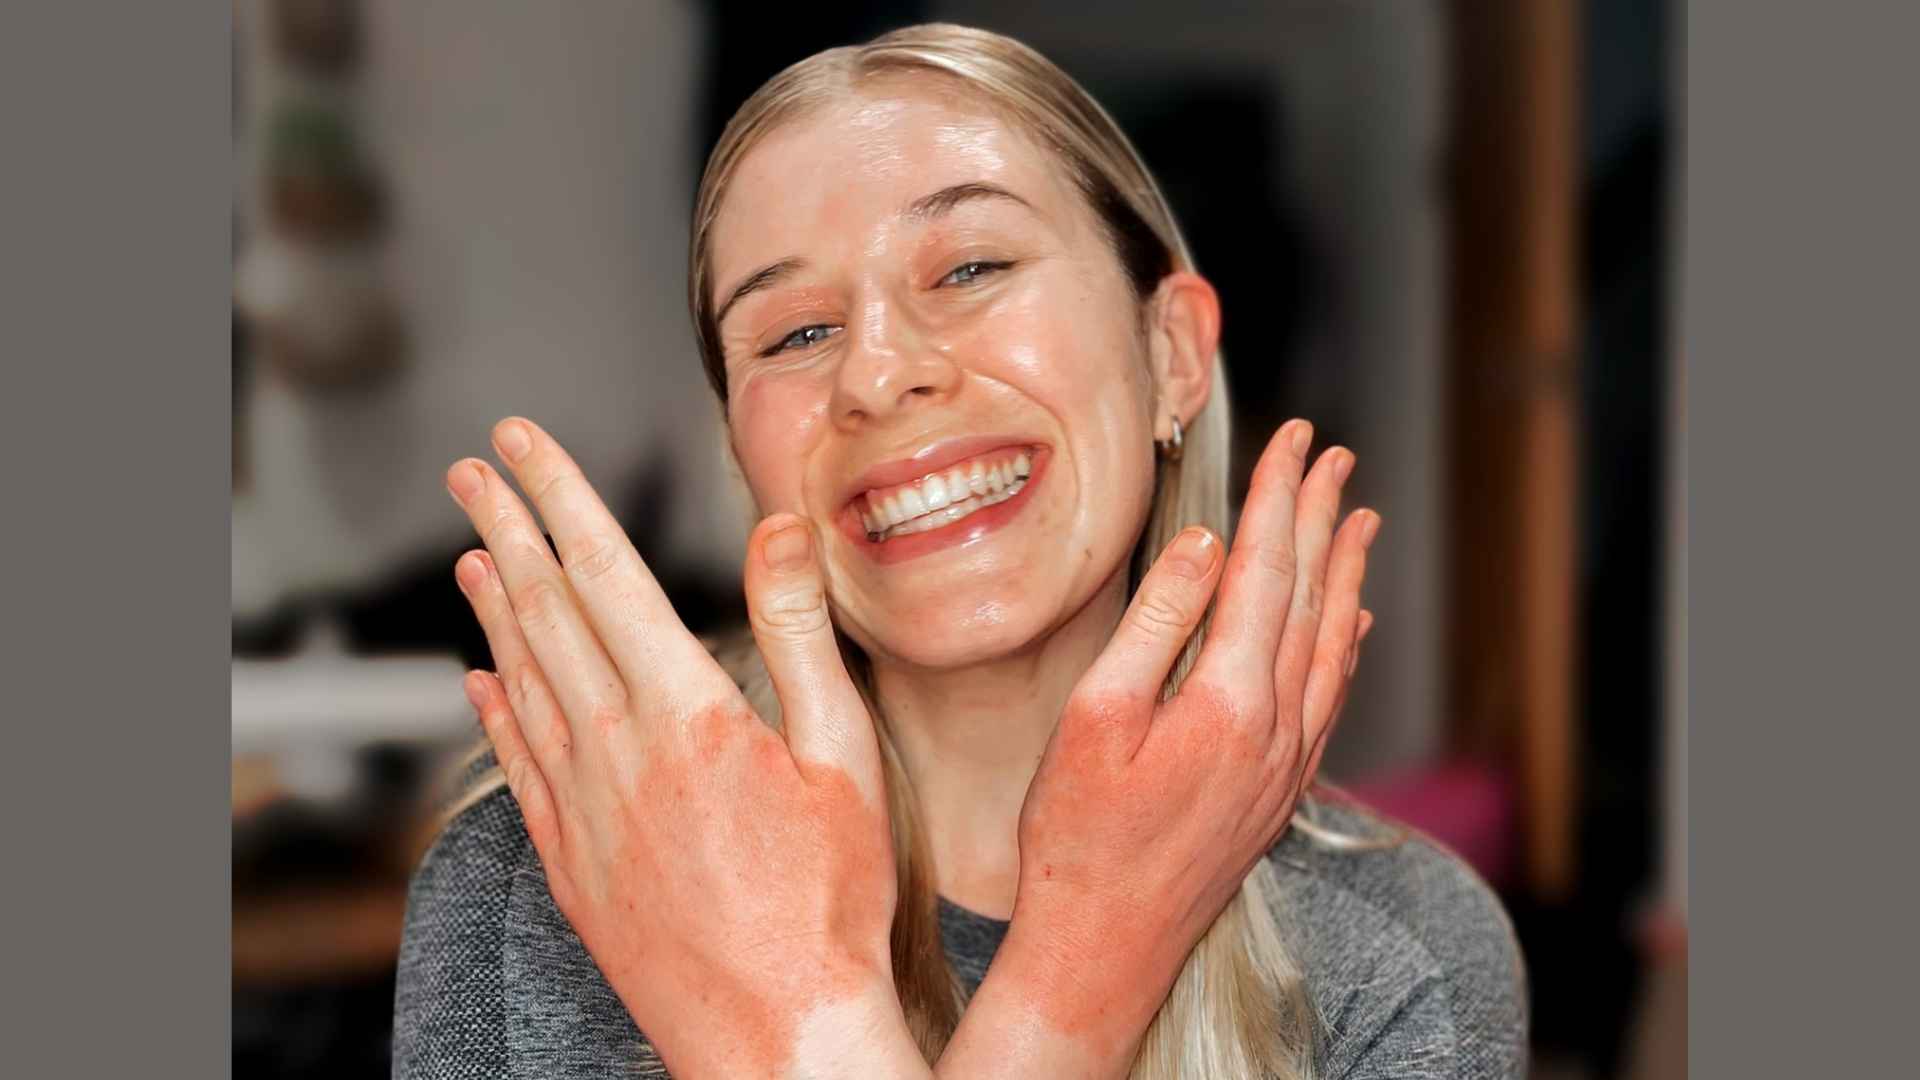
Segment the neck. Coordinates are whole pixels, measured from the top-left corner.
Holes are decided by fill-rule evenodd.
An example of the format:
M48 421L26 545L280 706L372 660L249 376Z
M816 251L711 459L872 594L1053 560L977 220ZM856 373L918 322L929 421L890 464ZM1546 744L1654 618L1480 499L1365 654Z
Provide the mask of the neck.
M1127 604L1125 567L1064 625L1022 651L963 668L935 670L874 662L874 684L915 795L940 894L956 904L992 917L1010 917L1019 873L1018 820L1028 787L1072 689L1109 640Z

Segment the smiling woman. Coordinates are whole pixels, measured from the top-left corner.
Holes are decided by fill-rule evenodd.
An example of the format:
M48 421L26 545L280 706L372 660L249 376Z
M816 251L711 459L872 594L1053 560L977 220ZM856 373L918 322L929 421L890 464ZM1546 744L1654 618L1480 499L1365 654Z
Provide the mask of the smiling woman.
M486 543L456 567L499 667L467 681L493 752L415 876L397 1001L395 1075L957 1076L1507 1076L1520 1072L1525 1030L1519 957L1498 902L1455 857L1333 799L1305 799L1371 623L1358 598L1378 514L1339 511L1354 455L1333 447L1309 467L1310 424L1283 425L1258 464L1231 549L1218 309L1153 181L1117 126L1069 77L1021 44L984 32L936 24L816 55L779 74L741 107L710 158L696 204L689 273L695 334L759 522L744 567L751 626L714 652L692 638L566 451L527 420L502 421L493 443L552 534L558 560L507 480L478 458L455 464L447 485Z

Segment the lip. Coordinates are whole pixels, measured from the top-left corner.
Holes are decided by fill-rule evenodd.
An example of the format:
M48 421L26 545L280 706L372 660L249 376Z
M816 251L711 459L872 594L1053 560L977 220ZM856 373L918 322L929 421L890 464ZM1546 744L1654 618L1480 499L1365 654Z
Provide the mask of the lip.
M1000 449L1021 446L1044 446L1043 441L1036 437L1013 435L976 435L949 439L929 444L909 457L886 462L872 467L858 477L843 495L843 506L850 505L868 491L917 481L959 462Z
M910 458L878 465L860 476L858 488L849 495L838 517L839 531L861 552L882 565L891 565L959 545L973 543L1012 520L1031 498L1052 458L1051 448L1038 440L1026 437L972 436L933 444ZM1032 468L1021 490L1013 497L941 527L880 542L869 540L856 503L867 490L913 481L958 462L999 449L1016 446L1032 448Z

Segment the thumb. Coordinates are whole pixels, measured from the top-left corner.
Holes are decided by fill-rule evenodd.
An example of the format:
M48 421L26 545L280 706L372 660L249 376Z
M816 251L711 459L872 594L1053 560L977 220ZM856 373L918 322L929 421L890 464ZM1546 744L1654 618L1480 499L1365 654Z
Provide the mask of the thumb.
M866 706L848 675L836 641L809 524L798 515L782 513L763 519L750 538L744 576L750 625L780 703L786 741L796 760L836 766L847 771L867 796L879 803L883 797L878 745Z
M1183 530L1164 550L1141 582L1112 639L1076 688L1076 696L1099 702L1134 701L1155 704L1165 679L1203 617L1220 575L1222 544L1206 527L1194 526ZM1140 730L1133 733L1141 737L1152 712L1149 706L1139 718Z

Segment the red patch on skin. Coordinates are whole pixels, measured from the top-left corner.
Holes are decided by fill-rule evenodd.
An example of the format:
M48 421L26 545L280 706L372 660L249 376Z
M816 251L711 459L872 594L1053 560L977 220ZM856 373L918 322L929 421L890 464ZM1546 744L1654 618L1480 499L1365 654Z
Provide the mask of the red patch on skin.
M1045 940L1026 945L1019 963L1025 1002L1049 1028L1101 1053L1123 1050L1160 1004L1211 918L1239 887L1240 848L1257 832L1228 825L1269 782L1270 731L1247 703L1195 683L1163 706L1150 694L1113 693L1074 699L1028 797L1021 843L1044 856L1021 895ZM1137 947L1114 954L1105 943L1122 919ZM1196 861L1184 855L1210 844L1219 851Z
M638 912L629 895L612 905L651 926L639 937L650 949L643 956L629 946L601 962L611 984L636 989L631 1003L666 1033L663 1055L684 1047L699 1056L681 1067L712 1064L724 1075L777 1075L791 1062L801 1040L800 1024L812 1009L850 999L881 984L891 987L889 940L895 885L890 837L883 811L868 804L849 773L833 766L795 762L780 737L737 701L708 706L688 720L686 749L650 756L637 785L644 801L633 809L642 825L622 845L628 881L651 885ZM699 836L709 836L724 855L700 856Z

